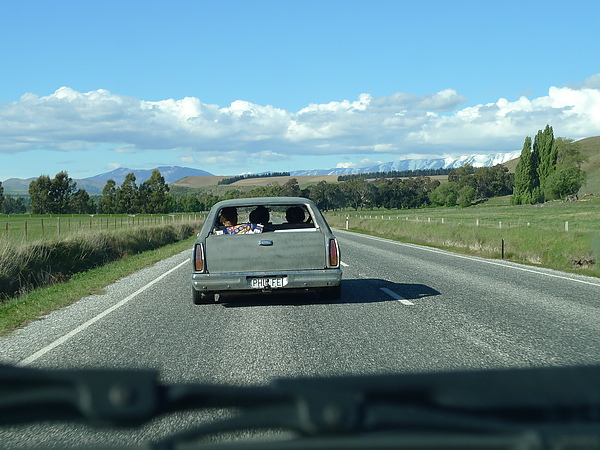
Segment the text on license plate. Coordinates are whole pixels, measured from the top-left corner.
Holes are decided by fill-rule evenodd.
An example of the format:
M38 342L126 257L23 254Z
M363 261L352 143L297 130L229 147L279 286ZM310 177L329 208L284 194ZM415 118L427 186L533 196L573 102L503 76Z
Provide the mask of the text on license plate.
M253 288L260 289L265 288L268 284L272 288L280 288L286 286L288 282L288 277L262 277L260 278L250 278L248 279L250 287Z

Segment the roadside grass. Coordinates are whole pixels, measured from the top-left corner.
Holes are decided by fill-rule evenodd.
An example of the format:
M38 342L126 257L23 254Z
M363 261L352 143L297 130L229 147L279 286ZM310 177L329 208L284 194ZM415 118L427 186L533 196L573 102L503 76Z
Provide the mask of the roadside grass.
M0 241L7 240L14 243L31 242L43 239L63 238L76 233L95 233L99 231L122 230L130 229L142 226L176 224L181 222L198 221L204 218L206 214L198 213L178 213L173 215L161 214L139 214L135 215L119 214L66 214L62 215L38 214L0 214Z
M123 258L184 240L193 235L199 227L200 222L178 222L161 225L150 225L120 229L78 232L59 237L42 239L31 242L14 243L5 239L0 240L0 302L15 297L26 294L37 287L45 286L68 280L76 273L83 272Z
M516 262L600 277L600 269L598 261L600 254L600 200L595 199L588 202L566 203L555 202L537 206L509 206L506 199L495 199L494 203L467 208L433 208L414 210L392 210L348 211L326 214L328 222L334 227L344 229L347 216L350 230L411 243L427 245L467 254L498 259L502 257L502 249L504 241L504 259Z
M0 302L0 335L8 335L14 330L51 312L73 303L86 296L101 292L109 284L119 279L174 255L191 248L195 239L195 235L184 240L152 250L146 251L87 271L74 274L68 281L35 289L24 296Z

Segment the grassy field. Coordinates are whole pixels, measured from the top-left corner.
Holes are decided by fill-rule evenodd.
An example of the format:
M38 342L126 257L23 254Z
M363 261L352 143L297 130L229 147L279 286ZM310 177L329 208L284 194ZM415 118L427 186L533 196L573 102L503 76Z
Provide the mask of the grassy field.
M349 229L407 242L417 243L490 258L501 258L504 241L505 259L517 262L542 266L564 271L572 271L593 276L600 276L598 260L600 253L600 198L593 197L588 201L569 203L556 202L534 206L530 205L508 206L508 198L496 199L492 202L469 208L432 208L413 210L390 210L348 211L326 214L331 226L344 229L347 217Z
M25 242L31 242L42 239L54 239L66 236L73 233L92 232L103 230L115 230L151 225L161 225L186 221L194 221L201 220L204 216L198 212L189 214L155 215L92 215L80 215L72 214L66 215L0 214L0 242L4 239L14 243Z

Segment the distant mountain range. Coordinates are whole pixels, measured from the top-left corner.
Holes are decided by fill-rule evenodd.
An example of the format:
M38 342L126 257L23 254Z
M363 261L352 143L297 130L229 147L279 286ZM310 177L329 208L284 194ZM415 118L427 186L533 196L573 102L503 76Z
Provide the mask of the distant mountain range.
M469 164L475 167L491 167L497 164L501 164L519 157L520 151L507 153L500 153L489 155L473 155L450 158L416 159L407 159L373 165L367 165L360 167L305 170L290 171L290 175L294 176L317 175L341 175L380 172L449 168L456 168ZM100 194L109 179L114 180L117 185L121 184L129 172L134 174L138 185L150 178L153 169L136 169L120 168L112 171L81 179L75 179L79 188L84 189L92 195ZM213 176L213 174L202 170L177 166L162 166L157 168L165 179L166 184L170 184L189 176ZM10 178L2 183L6 194L27 194L30 181L37 179L32 177L27 179Z
M344 175L366 173L396 171L455 168L461 167L468 164L474 167L491 167L497 164L501 164L519 157L520 151L514 152L500 153L489 155L474 155L444 158L422 159L407 159L373 165L368 165L360 167L290 171L290 174L294 176L309 175Z
M113 179L118 186L124 181L127 174L134 173L138 185L149 179L154 169L136 169L120 168L112 171L81 179L74 179L79 189L84 189L91 195L100 194L109 179ZM165 181L168 185L188 176L212 176L213 174L202 170L177 166L161 166L156 168L160 171L161 175L165 178ZM38 178L36 177L25 179L11 178L2 182L6 194L26 194L28 191L29 183Z
M105 182L111 179L115 181L119 186L125 179L126 175L133 173L136 178L136 183L139 184L149 179L154 169L137 169L119 168L112 171L86 178L80 181L103 181ZM156 168L165 179L166 184L172 183L188 176L213 176L213 174L202 170L177 166L161 166Z

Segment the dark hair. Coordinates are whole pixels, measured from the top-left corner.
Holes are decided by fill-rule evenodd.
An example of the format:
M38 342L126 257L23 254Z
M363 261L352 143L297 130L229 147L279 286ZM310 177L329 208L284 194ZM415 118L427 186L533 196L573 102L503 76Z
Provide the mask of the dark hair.
M221 210L219 214L219 219L233 222L237 222L237 209L234 207L226 207L222 209Z
M270 218L269 210L265 206L259 205L250 213L249 218L250 222L253 223L263 224L263 225L268 223Z
M286 211L286 220L290 223L301 223L303 222L305 218L305 214L303 209L299 206L295 206L288 208Z

